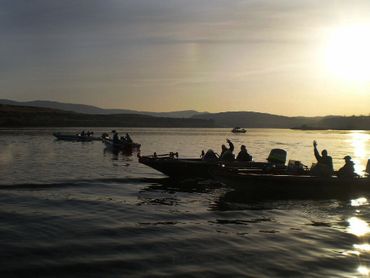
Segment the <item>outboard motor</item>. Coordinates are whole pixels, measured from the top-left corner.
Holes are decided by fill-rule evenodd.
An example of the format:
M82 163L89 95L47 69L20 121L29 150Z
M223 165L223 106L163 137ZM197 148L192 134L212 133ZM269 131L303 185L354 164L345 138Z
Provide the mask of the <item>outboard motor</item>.
M284 165L286 161L287 153L285 150L281 149L272 149L270 152L269 157L268 155L267 161L270 163L276 164L280 164Z

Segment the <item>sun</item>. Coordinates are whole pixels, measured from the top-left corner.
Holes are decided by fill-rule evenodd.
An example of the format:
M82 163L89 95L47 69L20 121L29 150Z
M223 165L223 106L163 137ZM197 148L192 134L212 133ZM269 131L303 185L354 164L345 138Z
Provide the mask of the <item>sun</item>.
M370 81L370 24L355 24L351 25L343 26L335 28L328 32L324 49L324 62L328 71L338 79L345 81L368 82Z

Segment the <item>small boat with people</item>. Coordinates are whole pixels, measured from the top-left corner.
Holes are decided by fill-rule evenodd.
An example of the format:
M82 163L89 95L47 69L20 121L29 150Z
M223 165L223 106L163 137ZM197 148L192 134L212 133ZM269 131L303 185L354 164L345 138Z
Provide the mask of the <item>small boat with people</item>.
M201 157L197 158L180 158L178 152L172 152L164 154L157 154L142 156L138 154L139 163L146 165L164 174L171 178L177 179L196 178L202 178L211 179L213 178L212 171L221 165L232 168L242 168L252 170L268 169L273 168L276 170L284 167L281 160L282 158L280 149L272 149L266 162L258 162L252 161L252 156L248 159L228 159L229 150L224 151L224 155L219 155L210 150L205 153L202 151ZM284 150L283 155L284 157L285 152Z
M233 146L230 140L227 140L230 146L229 150L222 144L222 150L226 150L221 157L213 157L206 154L202 153L201 158L179 158L178 153L172 152L168 154L159 155L155 153L149 156L141 156L139 153L139 162L159 171L172 178L180 179L189 178L212 178L220 182L229 187L240 190L252 196L267 197L300 197L316 195L327 196L358 196L362 193L370 193L370 158L367 164L365 177L358 175L354 170L354 164L348 155L344 157L345 163L337 172L333 170L332 158L328 154L325 149L319 154L316 141L313 142L315 156L318 162L310 169L297 160L289 160L286 165L287 152L282 149L272 149L268 157L266 162L255 162L249 157L248 161L241 161L233 158L230 154L233 150ZM238 159L242 152L246 152L246 148L242 144Z
M80 133L75 134L69 133L54 132L53 135L57 140L70 141L88 142L93 141L99 141L103 138L94 136L94 132L88 131L87 132L83 131Z
M278 172L258 171L241 168L219 167L213 170L212 174L215 179L227 186L240 191L252 198L257 197L271 198L300 197L326 197L330 196L341 197L359 197L363 194L370 194L370 173L369 169L370 159L368 162L368 168L366 176L361 176L355 175L351 177L341 177L337 175L325 176L312 176L308 170L299 174L289 171L289 168Z
M141 145L142 144L136 143L133 141L128 133L127 132L125 136L119 137L117 132L114 129L112 132L113 134L112 139L106 132L102 137L102 141L106 146L107 147L116 150L117 150L140 149Z
M239 127L235 127L230 131L233 133L246 133L246 129Z

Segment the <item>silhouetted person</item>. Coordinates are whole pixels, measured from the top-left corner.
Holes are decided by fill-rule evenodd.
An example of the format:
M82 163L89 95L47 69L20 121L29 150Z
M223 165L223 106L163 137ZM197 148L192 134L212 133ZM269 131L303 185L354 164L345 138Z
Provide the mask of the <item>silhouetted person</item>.
M203 150L201 156L202 160L207 161L218 161L219 159L216 154L212 149L209 149L205 154Z
M337 174L339 178L352 178L358 175L355 172L354 166L354 162L350 159L353 159L348 155L344 157L345 163L345 165L338 170Z
M228 139L226 140L229 145L229 148L227 148L224 144L220 147L222 148L220 158L221 161L233 161L235 158L233 153L234 149L234 146L232 142Z
M119 143L120 142L118 134L115 130L111 131L113 132L113 142L115 143Z
M237 156L236 160L239 161L252 161L252 157L248 152L245 145L241 145L241 147L240 151Z
M330 176L334 173L332 158L327 154L327 150L323 150L321 153L321 157L318 150L317 149L317 142L313 141L314 150L314 154L317 161L317 163L311 170L311 174L317 176Z
M133 143L133 141L128 133L126 133L126 135L125 139L127 143Z

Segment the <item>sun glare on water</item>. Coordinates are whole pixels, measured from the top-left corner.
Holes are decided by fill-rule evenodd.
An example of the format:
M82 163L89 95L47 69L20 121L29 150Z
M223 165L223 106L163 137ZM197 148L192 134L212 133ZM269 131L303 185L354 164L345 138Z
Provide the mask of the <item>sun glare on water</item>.
M370 82L370 24L354 24L335 28L328 32L326 36L324 50L324 61L329 72L339 79L344 81L365 82Z

